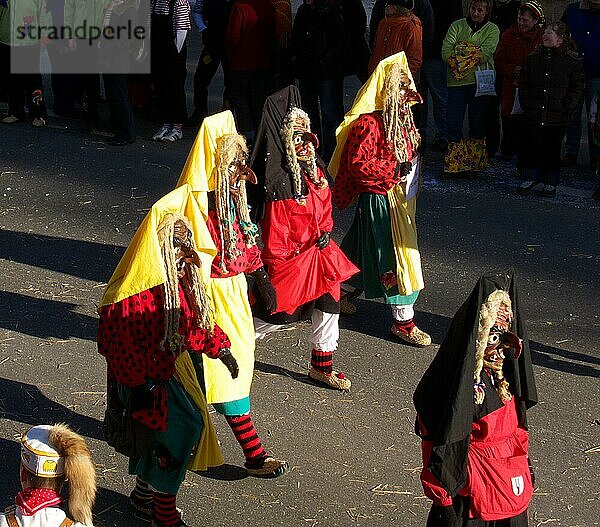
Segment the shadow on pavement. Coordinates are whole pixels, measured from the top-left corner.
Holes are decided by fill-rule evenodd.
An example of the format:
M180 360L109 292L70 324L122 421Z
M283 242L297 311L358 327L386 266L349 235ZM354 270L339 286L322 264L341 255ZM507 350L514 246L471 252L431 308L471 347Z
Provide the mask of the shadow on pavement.
M97 282L103 282L108 280L112 271L116 266L126 248L93 242L28 233L2 230L0 234L0 258L62 273Z
M0 290L0 327L20 333L42 338L68 339L72 337L88 340L95 341L97 333L98 320L93 317L72 311L79 306L75 304L34 297Z
M60 422L65 422L75 431L84 436L103 441L102 426L101 422L93 418L75 412L60 404L53 401L44 395L36 386L0 377L0 419L6 419L32 426L42 424L52 424Z
M548 368L580 376L586 376L596 378L600 378L600 368L596 368L600 363L600 359L595 357L565 350L553 347L537 342L530 340L530 347L534 364ZM572 361L584 362L589 364L580 364Z
M274 374L286 377L289 377L295 381L314 386L321 386L320 384L313 381L308 377L307 373L301 373L284 368L280 366L270 364L259 361L255 361L255 370L265 373L270 374Z
M359 311L353 315L340 317L340 328L353 331L395 343L401 344L400 340L392 335L390 329L392 322L390 307L383 303L362 299L357 299L353 301ZM426 312L416 310L415 321L420 328L431 335L433 343L437 344L441 343L444 338L450 323L451 318Z
M244 479L249 477L245 469L238 466L225 463L221 466L209 468L207 471L196 471L195 473L202 477L215 480L226 481L235 481Z
M0 509L3 511L5 507L14 503L13 499L21 489L19 478L20 446L18 442L0 438L0 457L3 461L3 474L0 480L0 498L1 496Z

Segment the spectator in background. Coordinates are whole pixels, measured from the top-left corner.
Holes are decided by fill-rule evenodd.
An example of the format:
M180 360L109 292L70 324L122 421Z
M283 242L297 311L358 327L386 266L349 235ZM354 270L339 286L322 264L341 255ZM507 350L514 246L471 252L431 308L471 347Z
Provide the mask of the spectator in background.
M252 144L260 120L265 99L270 94L272 83L270 67L270 50L275 40L275 10L270 0L234 0L226 33L226 45L229 70L229 100L239 133L245 136Z
M447 64L448 102L447 120L448 124L448 149L445 159L444 172L449 173L462 173L482 170L488 165L485 134L485 114L489 96L476 96L476 71L478 67L485 69L494 67L493 55L499 40L499 28L489 20L492 0L471 0L468 16L452 23L442 44L442 58ZM462 132L465 113L468 109L469 122L469 138L465 140Z
M405 52L413 79L418 82L423 53L422 40L422 28L420 20L411 12L414 7L414 0L388 0L385 9L385 18L381 20L378 26L374 45L372 51L368 69L369 75L373 72L381 60L401 51Z
M502 95L502 82L498 77L496 80L496 95L488 97L488 102L485 120L486 130L486 145L489 157L492 157L496 155L500 146L501 135L500 110ZM518 10L521 4L521 0L494 0L489 20L498 26L501 34L514 24L517 19Z
M188 0L155 0L151 5L151 64L152 78L157 98L159 119L163 123L161 127L153 137L154 141L174 142L183 139L183 124L187 119L185 84L187 73L187 45L186 41L187 33L191 28L190 15L191 10Z
M509 159L517 153L519 171L522 175L524 150L522 146L528 144L523 132L523 118L516 105L520 74L522 68L528 57L542 42L542 35L544 31L545 23L542 5L536 0L527 0L521 6L518 12L517 21L502 34L494 59L498 75L498 79L502 86L502 102L501 106L502 124L502 141L500 147L502 159Z
M423 124L420 131L423 145L426 140L425 136L428 118L428 94L431 94L434 121L436 130L433 142L433 148L439 151L446 151L448 141L447 123L446 119L448 94L446 80L446 67L441 55L442 42L451 23L462 17L462 5L460 0L431 0L431 4L434 14L434 26L433 41L431 46L426 46L423 50L423 60L420 77L420 92L423 98L423 103L421 107L421 116Z
M583 65L586 78L586 87L585 96L586 112L589 118L592 98L600 88L600 0L581 0L583 1L569 5L563 14L562 21L567 24L583 60ZM567 128L566 139L566 151L562 166L572 166L576 164L580 145L582 132L581 117L584 99L583 98L574 113L574 118ZM594 164L600 156L600 149L592 140L588 131L588 138L590 165Z
M526 122L528 143L525 170L526 180L519 186L518 193L525 194L540 189L543 196L550 197L555 196L560 174L560 149L566 127L571 120L585 89L585 78L582 64L570 39L567 26L562 22L556 22L549 25L543 33L543 45L528 57L520 76L520 100Z
M339 5L344 25L344 32L346 39L344 63L344 75L349 76L356 75L362 84L368 79L367 69L370 56L370 51L366 39L367 17L365 9L361 0L333 0Z
M423 52L428 54L429 48L433 42L435 25L434 18L434 14L430 0L414 0L413 14L418 17L421 22L423 38ZM391 3L386 0L376 0L372 9L369 30L369 44L372 51L374 47L377 29L380 22L385 16L385 10L386 4Z
M335 132L344 115L343 101L344 51L347 41L344 31L344 21L339 7L329 0L305 0L298 9L293 26L290 52L295 76L299 82L299 88L304 108L310 118L313 132L322 139L321 155L325 161L329 159L335 147Z
M226 60L226 54L225 37L231 8L232 0L196 0L193 10L192 15L195 24L202 35L203 49L200 55L194 77L194 110L187 123L197 127L208 114L208 88L220 64L223 68L224 76L223 107L227 103L227 84L228 70Z
M271 58L273 63L272 68L274 75L272 90L276 90L294 83L288 50L293 23L291 0L271 0L275 10L275 41L272 47Z
M72 29L78 28L76 38L70 38L68 44L71 54L69 58L75 68L85 68L89 72L70 75L70 77L75 87L76 98L81 102L86 101L83 105L83 131L88 133L97 128L99 121L98 107L100 100L100 74L98 70L98 41L90 38L89 30L80 36L81 28L96 28L103 27L103 16L109 0L90 1L86 0L65 0L64 7L64 22L65 26Z
M0 64L3 70L2 75L7 88L8 102L8 114L0 121L5 124L11 124L25 119L25 103L28 107L29 119L34 127L45 126L47 117L43 94L42 78L39 69L40 45L48 42L47 36L34 34L29 38L29 26L49 27L51 19L44 0L21 0L8 2L0 2ZM22 27L27 38L19 38L17 32L13 33L12 20L28 20L30 25ZM12 73L11 68L11 63L30 70L26 73Z

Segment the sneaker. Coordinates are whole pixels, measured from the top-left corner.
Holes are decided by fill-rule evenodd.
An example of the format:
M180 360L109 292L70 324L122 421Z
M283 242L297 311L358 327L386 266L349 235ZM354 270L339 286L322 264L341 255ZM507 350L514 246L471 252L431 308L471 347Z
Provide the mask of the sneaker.
M543 188L543 183L537 181L529 180L525 181L518 187L517 192L522 195L528 194L534 190L538 191Z
M425 347L431 345L432 341L430 335L421 330L416 326L414 326L410 333L407 334L395 326L397 325L392 325L391 329L391 333L400 339L405 343L417 347Z
M2 123L7 124L12 124L19 121L20 120L17 116L13 115L8 115L1 120Z
M567 153L561 161L561 166L564 167L569 167L576 166L577 164L577 157L575 154Z
M346 377L344 373L334 371L330 374L327 374L318 370L311 366L309 366L309 370L308 377L330 388L337 389L343 391L348 391L351 386L351 381Z
M255 464L250 464L246 463L245 465L248 475L261 478L275 478L284 474L288 468L288 463L284 460L279 460L269 456L267 456L259 462Z
M556 194L556 186L552 185L544 185L544 186L541 192L541 195L545 197L554 197Z
M168 125L164 124L159 130L156 134L153 135L152 139L155 141L161 141L164 136L171 132L172 128Z
M44 118L40 117L37 117L33 119L32 124L35 127L44 127L46 124L46 122Z
M183 132L180 130L173 128L168 132L168 133L162 136L160 140L164 142L174 142L182 139L183 137Z

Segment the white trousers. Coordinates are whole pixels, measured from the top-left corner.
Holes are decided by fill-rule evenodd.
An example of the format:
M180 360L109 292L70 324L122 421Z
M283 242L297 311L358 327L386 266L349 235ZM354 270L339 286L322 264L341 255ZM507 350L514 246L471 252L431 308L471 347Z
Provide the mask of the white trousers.
M314 309L312 315L312 333L310 338L310 342L313 348L322 351L336 351L339 338L339 314L333 314ZM266 322L258 318L254 317L254 323L256 339L263 339L269 334L287 327L284 325L277 325Z

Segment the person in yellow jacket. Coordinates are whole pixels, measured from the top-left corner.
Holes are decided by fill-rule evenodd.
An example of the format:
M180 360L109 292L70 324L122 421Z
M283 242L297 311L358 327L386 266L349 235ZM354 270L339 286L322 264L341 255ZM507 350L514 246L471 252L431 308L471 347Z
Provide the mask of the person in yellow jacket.
M213 307L207 291L211 263L216 251L203 217L188 186L184 184L155 203L136 233L108 284L99 308L98 351L107 361L107 409L103 430L108 443L129 458L129 472L136 475L136 484L129 501L140 517L152 522L153 527L185 526L176 505L176 496L187 470L203 470L223 463L199 378L200 371L193 359L205 358L218 363L230 378L237 378L239 370L227 335L215 320Z
M268 455L263 446L254 425L250 412L250 391L254 367L255 333L249 302L246 275L251 276L261 297L273 311L276 307L276 295L265 271L257 243L258 229L250 219L245 188L246 182L256 183L256 176L246 164L248 150L245 140L236 130L232 113L228 111L205 118L193 145L177 185L189 185L207 220L207 227L218 250L210 269L211 278L209 288L214 304L216 321L231 339L231 351L239 365L239 376L233 380L220 365L208 360L203 361L203 378L207 401L220 413L224 415L245 455L245 465L248 475L267 478L281 476L287 469L287 462Z
M361 271L346 283L360 292L364 292L366 298L383 298L391 308L393 320L391 332L404 343L421 347L431 344L431 337L415 325L413 308L420 291L424 287L415 221L416 203L420 173L418 148L420 137L413 120L410 105L422 101L415 88L405 53L401 52L382 60L358 93L352 107L337 130L337 146L329 166L330 173L334 179L333 195L336 205L342 210L358 199L354 221L340 245L348 257ZM348 314L352 306L344 302L342 306Z

